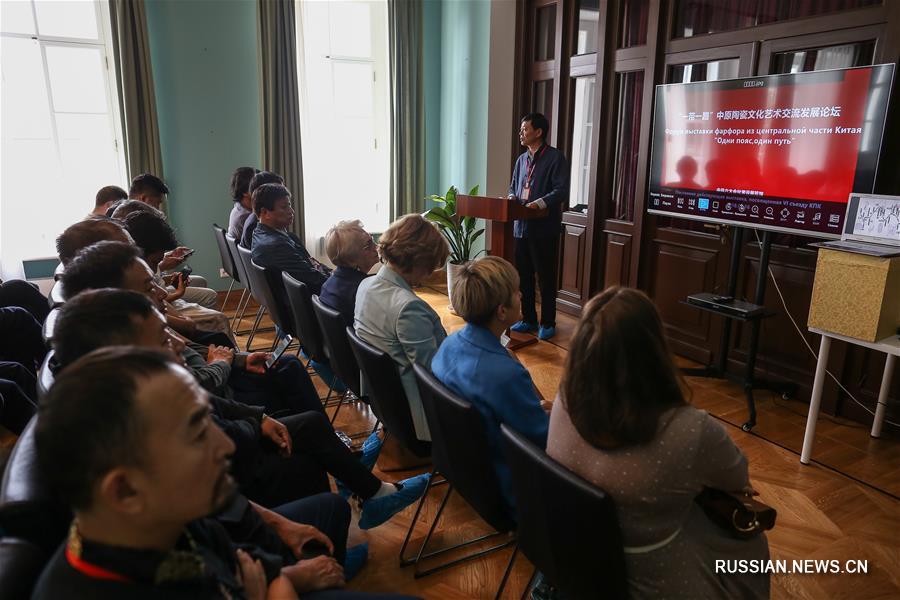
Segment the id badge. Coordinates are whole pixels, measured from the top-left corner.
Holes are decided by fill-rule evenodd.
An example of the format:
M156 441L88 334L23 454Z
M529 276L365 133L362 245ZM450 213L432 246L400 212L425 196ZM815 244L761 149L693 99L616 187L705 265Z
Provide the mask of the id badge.
M521 200L528 201L530 197L530 187L524 187L524 188L520 197Z

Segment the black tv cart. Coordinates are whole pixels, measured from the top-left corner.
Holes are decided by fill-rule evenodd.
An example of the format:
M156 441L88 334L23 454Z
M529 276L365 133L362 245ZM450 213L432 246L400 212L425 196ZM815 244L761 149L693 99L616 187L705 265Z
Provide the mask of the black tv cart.
M796 383L775 381L755 377L755 367L762 319L774 316L774 312L765 309L764 302L772 237L771 231L763 230L760 248L759 271L757 277L753 303L734 300L737 289L739 266L745 228L735 227L728 278L727 300L717 300L712 294L704 293L690 295L684 303L692 307L726 318L715 363L704 367L681 369L685 375L728 379L742 384L748 408L748 420L742 425L742 429L749 432L756 424L756 408L753 390L770 390L780 394L785 399L790 399L796 392ZM727 372L727 362L733 321L750 322L751 334L744 374L739 376Z

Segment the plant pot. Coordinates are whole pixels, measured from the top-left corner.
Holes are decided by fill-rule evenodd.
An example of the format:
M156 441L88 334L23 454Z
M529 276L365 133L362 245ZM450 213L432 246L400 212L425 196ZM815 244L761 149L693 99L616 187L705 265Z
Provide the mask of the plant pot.
M448 308L452 313L456 314L453 305L452 293L453 285L457 275L470 261L459 264L447 263L447 275L448 297L450 301Z

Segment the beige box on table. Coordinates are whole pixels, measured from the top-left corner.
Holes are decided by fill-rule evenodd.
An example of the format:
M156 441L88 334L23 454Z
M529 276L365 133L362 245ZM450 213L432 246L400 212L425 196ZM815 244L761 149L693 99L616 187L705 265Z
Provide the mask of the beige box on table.
M900 323L900 257L883 258L829 249L820 248L818 256L808 323L809 327L815 328L871 342L879 341L895 333Z

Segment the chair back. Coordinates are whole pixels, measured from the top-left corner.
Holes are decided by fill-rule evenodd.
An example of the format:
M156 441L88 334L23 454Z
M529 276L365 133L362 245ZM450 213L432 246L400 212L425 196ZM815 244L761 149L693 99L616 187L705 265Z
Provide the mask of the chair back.
M307 357L320 363L329 361L329 356L323 343L322 332L318 321L314 313L310 291L306 284L295 279L288 272L282 272L282 280L293 323L297 331L297 335L302 342L303 349Z
M431 451L431 443L417 439L408 400L404 390L397 365L388 354L360 339L351 327L345 329L352 350L365 380L370 403L376 416L383 424L388 433L396 438L408 449L419 457L427 457Z
M46 355L37 373L37 385L36 389L39 403L45 398L50 388L53 384L55 375L50 367L54 358L54 350L50 350Z
M3 598L30 598L39 577L50 556L36 545L23 539L5 537L0 540L0 590Z
M296 335L286 302L284 289L280 277L275 278L273 272L258 265L252 261L252 252L238 245L238 250L247 272L249 285L251 293L258 303L266 308L273 322L286 333ZM277 288L272 286L277 283Z
M508 464L510 468L516 504L519 548L539 571L568 597L579 599L594 599L602 589L604 598L627 598L627 584L622 536L612 499L604 492L557 463L521 434L501 424L501 434Z
M247 272L246 267L238 249L239 247L238 241L233 237L225 233L225 240L233 258L233 262L235 269L236 280L242 283L249 290L252 296L252 290Z
M344 384L358 397L362 399L363 395L360 384L360 368L349 342L344 319L339 312L323 304L318 295L313 295L311 299L314 311L320 326L323 341L328 353L331 367Z
M34 433L37 415L30 421L18 439L10 455L0 486L0 527L6 535L23 539L34 543L50 556L66 536L72 514L51 489L39 471ZM67 468L65 464L58 468Z
M474 406L454 393L436 379L428 369L415 363L413 367L432 439L432 458L435 469L447 478L454 488L476 511L486 522L499 531L504 532L514 530L516 526L511 510L505 499L491 460L492 452L489 445L482 416Z
M234 281L241 282L235 263L235 260L229 247L226 238L226 232L216 224L212 224L219 253L222 268Z
M53 340L53 336L57 320L61 309L57 307L52 309L51 309L44 321L42 328L42 336L46 344L50 344Z

